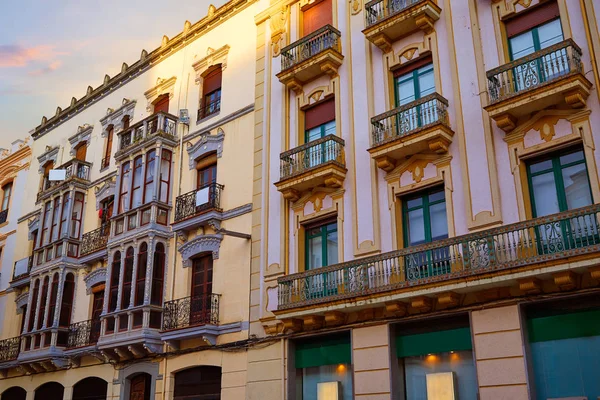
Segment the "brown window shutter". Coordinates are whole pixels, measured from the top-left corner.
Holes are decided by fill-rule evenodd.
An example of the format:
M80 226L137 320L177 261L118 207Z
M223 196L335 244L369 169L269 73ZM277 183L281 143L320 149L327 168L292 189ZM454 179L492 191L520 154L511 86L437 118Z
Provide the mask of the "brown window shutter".
M78 146L76 150L76 159L81 161L85 161L86 159L87 147L87 143L84 143Z
M414 61L404 65L393 71L393 74L395 78L402 76L415 70L432 63L432 55L419 58Z
M167 93L166 95L162 95L155 104L154 107L154 113L163 112L168 113L169 107L169 96Z
M54 169L54 163L52 162L48 162L50 163L47 163L44 169L45 175L48 175L50 171L50 170Z
M332 0L323 0L315 4L304 10L303 11L303 35L305 36L313 32L326 25L332 25Z
M205 95L215 91L221 88L222 72L220 64L210 71L203 79L203 95Z
M505 22L506 32L509 38L518 35L535 27L560 17L560 13L558 5L556 1L549 1L528 11L521 13Z
M335 99L330 99L310 108L305 111L305 130L308 130L326 123L335 120Z

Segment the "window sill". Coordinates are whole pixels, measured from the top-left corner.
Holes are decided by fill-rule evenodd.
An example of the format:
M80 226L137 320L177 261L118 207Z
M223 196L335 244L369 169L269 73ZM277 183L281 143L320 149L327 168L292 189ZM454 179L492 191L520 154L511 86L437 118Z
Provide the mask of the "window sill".
M219 115L220 115L220 109L219 111L209 115L197 120L196 125L198 125L215 117Z

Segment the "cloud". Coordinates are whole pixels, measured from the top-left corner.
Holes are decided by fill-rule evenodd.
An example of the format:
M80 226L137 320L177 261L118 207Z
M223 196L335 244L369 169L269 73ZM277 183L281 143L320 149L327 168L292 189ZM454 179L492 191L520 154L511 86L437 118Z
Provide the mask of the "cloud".
M34 70L29 72L30 77L31 76L37 76L45 74L53 71L60 67L62 64L62 62L58 60L53 62L52 62L45 67L43 68Z
M43 61L47 62L50 61L48 67L56 62L56 56L64 55L67 53L56 51L54 46L44 45L29 47L25 47L18 45L0 45L0 68L17 67L24 67L32 63Z

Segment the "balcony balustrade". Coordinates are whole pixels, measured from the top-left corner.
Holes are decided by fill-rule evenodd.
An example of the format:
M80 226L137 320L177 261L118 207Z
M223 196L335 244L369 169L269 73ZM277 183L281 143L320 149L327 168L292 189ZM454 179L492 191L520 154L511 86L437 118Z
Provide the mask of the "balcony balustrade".
M344 140L335 135L328 135L322 138L312 141L280 154L280 171L281 177L279 182L275 183L279 191L283 193L284 197L295 202L301 192L308 190L323 184L329 187L341 187L346 174L344 147Z
M90 175L91 163L77 159L73 159L56 168L56 170L65 170L65 179L58 181L51 181L47 176L44 180L41 191L37 194L37 202L39 202L53 193L62 189L66 185L74 181L86 184L90 182Z
M83 235L82 240L80 255L82 257L96 252L102 250L106 249L109 235L110 235L110 223L106 223L100 227Z
M330 25L326 25L295 42L285 47L281 51L281 72L276 75L281 82L294 90L301 90L303 84L324 74L333 75L337 74L337 70L343 61L343 57L341 53L341 33L336 29Z
M469 278L488 273L500 274L509 272L515 268L550 262L600 251L600 203L591 206L465 235L437 241L430 243L294 274L278 278L278 311L364 296L374 296L401 289L416 288L428 284L440 286L453 280Z
M163 323L162 327L163 331L167 331L203 325L219 325L219 308L220 294L211 294L206 296L188 297L182 298L164 303Z
M224 186L217 183L212 183L210 184L177 197L176 201L174 223L180 222L193 217L204 213L210 210L222 211L220 206L221 192L224 188Z
M559 106L565 103L569 106L575 108L584 108L592 83L585 77L581 60L582 51L573 40L568 39L549 47L496 68L487 72L490 104L485 108L501 129L509 132L515 128L519 118L552 106Z
M158 112L133 125L123 132L119 133L120 141L119 150L114 157L119 157L126 153L129 149L136 145L143 143L152 138L161 137L177 142L177 124L178 118L166 112Z
M401 38L419 30L423 30L428 33L432 31L434 22L440 18L441 9L435 0L373 0L365 3L366 28L363 32L368 40L379 47L385 52L391 51L391 46L393 42Z
M371 127L372 147L369 151L379 167L387 171L392 170L397 160L402 160L411 155L428 150L436 152L441 154L447 152L449 144L451 143L454 132L450 129L447 109L448 101L439 94L435 93L401 106L372 118Z
M100 335L101 325L101 321L98 319L92 319L80 322L69 325L69 330L67 348L70 349L85 347L95 345L98 341Z
M0 211L0 224L2 224L6 222L7 220L9 210L7 208L6 210Z
M9 361L16 360L20 352L21 338L20 336L6 339L0 341L0 363Z

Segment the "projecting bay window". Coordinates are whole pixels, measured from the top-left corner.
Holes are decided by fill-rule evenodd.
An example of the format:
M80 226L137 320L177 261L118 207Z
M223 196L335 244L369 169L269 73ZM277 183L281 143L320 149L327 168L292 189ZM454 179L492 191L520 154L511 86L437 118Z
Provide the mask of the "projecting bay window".
M137 156L134 161L133 181L131 201L130 205L130 209L136 208L142 204L142 189L143 171L143 167L142 156Z
M170 150L163 149L161 153L160 176L160 183L158 197L159 201L165 203L169 203L170 184L171 168L171 162L172 154Z
M60 219L60 214L62 210L61 203L61 198L57 197L54 201L51 232L52 242L56 241L60 236L60 231L59 227Z
M133 275L134 263L134 251L133 247L129 247L126 252L126 255L124 265L124 269L123 280L121 288L121 309L124 310L129 308L131 297L131 292ZM126 315L122 315L120 319L119 330L122 331L128 329L128 318Z
M49 231L52 216L51 211L51 202L49 201L44 204L44 213L42 221L42 232L40 242L40 246L44 246L50 242L50 238Z
M121 167L121 180L120 184L119 205L119 214L129 210L130 202L129 194L130 184L130 177L131 169L130 162L124 162Z
M146 168L145 173L144 196L144 204L152 201L154 194L155 177L156 151L151 149L146 155Z

